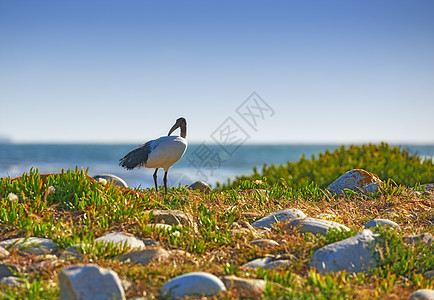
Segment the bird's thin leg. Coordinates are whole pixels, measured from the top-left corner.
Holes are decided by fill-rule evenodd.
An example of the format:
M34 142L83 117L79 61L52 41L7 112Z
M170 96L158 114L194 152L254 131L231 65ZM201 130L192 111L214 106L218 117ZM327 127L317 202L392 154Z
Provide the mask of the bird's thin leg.
M157 179L157 174L158 168L157 168L154 173L153 175L155 186L156 192L158 192Z
M167 170L164 175L163 182L164 180L165 191L166 196L167 194L167 172L168 174Z

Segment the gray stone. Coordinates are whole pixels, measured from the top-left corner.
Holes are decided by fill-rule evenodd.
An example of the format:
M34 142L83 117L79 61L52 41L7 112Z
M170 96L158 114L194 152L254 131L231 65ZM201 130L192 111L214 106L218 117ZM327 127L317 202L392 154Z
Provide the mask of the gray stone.
M17 271L17 269L14 265L0 264L0 278L11 276L12 276L13 272L13 271Z
M409 300L434 300L434 290L428 289L419 289L411 294L408 299Z
M8 256L9 256L10 253L0 244L1 248L0 246L0 259L2 259Z
M388 226L389 227L399 230L400 230L400 226L396 223L390 220L386 219L375 219L368 221L364 226L364 228L368 229L370 228L374 228L381 224L384 227Z
M162 223L170 225L177 225L192 226L194 227L195 225L193 221L193 217L188 213L178 210L153 210L152 213L151 221L157 223Z
M150 263L152 261L156 261L166 259L170 257L170 253L166 250L162 248L155 248L153 249L146 249L135 251L134 251L116 256L115 259L117 259L123 261L127 261L138 264L146 265Z
M433 237L430 233L424 233L422 234L405 237L403 239L404 242L411 244L421 243L427 245L428 245L433 242L434 238Z
M0 242L0 246L6 248L17 248L21 251L31 254L37 255L41 255L54 253L57 249L57 244L50 239L34 237L27 238L17 238L5 240Z
M434 277L434 270L428 270L430 271L426 271L423 275L424 278L429 279Z
M381 181L378 176L362 169L352 169L342 175L333 182L326 188L332 192L338 194L343 193L345 189L347 189L362 193L368 193L376 191L377 187L374 185L370 185L373 183L380 183Z
M280 222L290 221L291 220L301 218L305 218L306 216L301 210L295 209L284 209L286 210L281 210L273 213L259 220L255 221L251 226L256 227L271 228L275 223Z
M146 247L147 246L152 246L157 245L157 243L154 239L150 238L144 238L143 241Z
M259 292L261 292L265 290L266 286L266 280L260 279L250 279L242 278L232 275L226 275L228 276L223 276L221 279L227 289L234 289L232 288L240 289L244 289L253 290Z
M200 180L195 182L188 187L188 189L193 190L198 190L203 193L208 194L211 192L211 188L208 184Z
M326 235L329 229L334 228L345 231L349 231L349 228L339 223L333 221L311 218L305 218L303 219L297 219L293 220L287 225L285 229L290 230L298 229L300 232L305 233L309 232L310 233L317 234Z
M246 263L241 266L247 268L252 268L256 269L257 268L268 269L272 269L277 268L291 264L290 260L285 259L281 259L273 257L265 257L261 258L258 258Z
M58 280L59 278L60 296L60 300L79 299L92 299L96 300L117 299L125 299L125 295L121 281L116 273L111 270L102 268L93 264L89 264L87 265L79 265L64 269L59 273Z
M163 298L174 299L183 298L189 296L212 296L216 295L221 292L226 290L225 286L219 278L212 274L204 272L191 272L176 277L170 280L164 284L160 292Z
M67 258L65 259L72 258L77 258L81 256L83 256L83 254L78 251L77 246L78 245L74 245L67 248L63 251L62 252L60 256L62 258Z
M144 242L137 238L133 235L125 232L113 232L115 233L110 233L95 239L95 243L113 243L113 245L119 246L123 246L125 245L131 249L140 249L145 248L145 246Z
M373 231L365 229L359 233L349 238L326 246L319 249L313 254L310 266L315 268L319 273L334 272L345 270L349 272L360 272L364 271L368 272L378 264L374 256L373 243L375 243L375 239L379 237L379 234L373 232Z
M20 285L24 283L23 280L20 279L16 277L12 276L8 276L0 279L0 286L1 284L9 286L15 286Z
M279 245L276 241L269 239L256 239L249 241L249 244L262 248L271 248Z
M93 177L95 180L104 184L108 182L109 183L119 187L124 188L128 187L127 183L121 178L115 175L109 174L104 174L100 175L97 175Z
M363 190L364 194L376 194L378 192L379 188L379 184L376 182L372 182L374 183L370 183L363 187Z
M428 184L424 184L423 187L425 187L425 191L434 191L434 183L430 183Z

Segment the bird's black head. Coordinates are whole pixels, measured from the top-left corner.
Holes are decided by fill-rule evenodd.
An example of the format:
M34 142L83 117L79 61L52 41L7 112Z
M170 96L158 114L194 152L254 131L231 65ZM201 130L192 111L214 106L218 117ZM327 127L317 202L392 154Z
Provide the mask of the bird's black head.
M185 118L183 117L181 117L177 119L175 123L170 130L168 134L169 135L178 128L180 128L181 132L181 137L185 138L186 136L186 132L187 122Z
M180 128L182 126L186 126L187 124L187 122L185 118L183 117L181 117L176 120L176 124L179 124Z

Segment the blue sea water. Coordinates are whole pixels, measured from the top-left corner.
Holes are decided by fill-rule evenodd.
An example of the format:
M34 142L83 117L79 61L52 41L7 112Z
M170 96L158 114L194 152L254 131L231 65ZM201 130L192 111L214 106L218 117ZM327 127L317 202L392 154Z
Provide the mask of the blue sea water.
M70 169L89 169L88 173L91 177L100 174L113 174L123 178L132 187L140 187L145 188L153 186L153 169L139 168L132 170L123 169L118 163L120 158L139 145L115 144L28 144L0 143L0 177L17 177L28 171L33 167L38 169L40 173L55 173ZM326 150L334 150L341 145L242 145L232 153L228 153L218 145L195 144L189 145L186 154L168 171L168 186L188 185L197 180L203 180L215 186L216 182L226 182L228 178L232 179L236 176L252 174L254 166L261 168L265 164L280 164L289 161L297 161L302 154L308 158ZM403 145L400 147L407 150L412 154L416 154L427 159L434 159L434 145ZM158 171L159 184L162 184L163 170Z

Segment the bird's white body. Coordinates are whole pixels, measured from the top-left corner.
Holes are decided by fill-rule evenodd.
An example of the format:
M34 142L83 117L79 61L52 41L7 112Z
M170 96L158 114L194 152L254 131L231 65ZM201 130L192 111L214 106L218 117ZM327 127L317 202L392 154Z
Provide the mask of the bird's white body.
M162 168L166 171L176 162L182 157L187 148L187 140L179 136L164 136L150 142L150 152L147 160L144 166L148 168Z
M154 140L152 140L144 144L140 147L129 152L124 157L120 159L120 165L125 168L130 170L139 167L144 166L148 168L155 168L155 171L153 175L155 185L155 189L158 193L157 176L158 168L163 168L165 172L163 180L165 189L165 194L167 194L167 177L168 169L182 157L187 148L187 143L186 139L187 131L187 122L185 118L182 117L177 119L175 123L169 131L168 136L164 136ZM171 136L171 133L178 128L180 128L180 136Z

